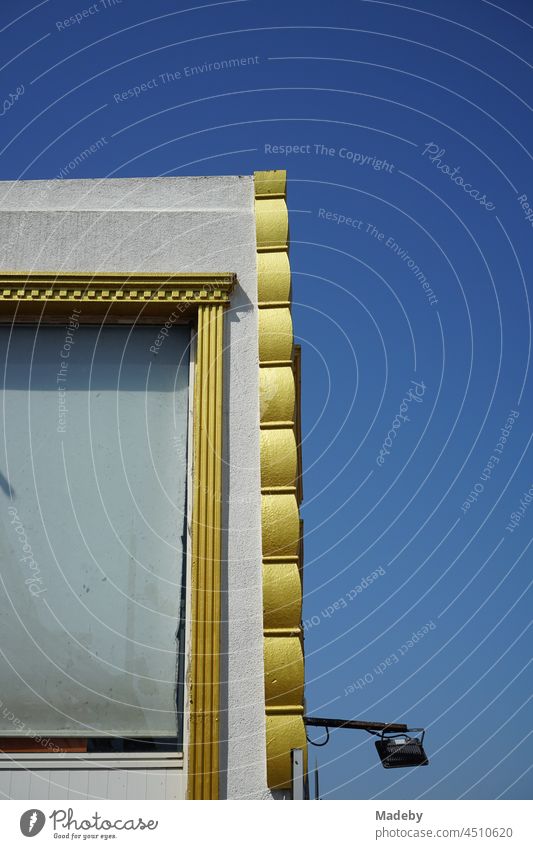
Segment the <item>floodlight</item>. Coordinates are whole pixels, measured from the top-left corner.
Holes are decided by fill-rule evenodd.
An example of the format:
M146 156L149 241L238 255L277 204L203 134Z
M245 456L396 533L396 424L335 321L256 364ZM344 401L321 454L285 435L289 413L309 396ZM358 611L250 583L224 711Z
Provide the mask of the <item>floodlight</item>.
M428 765L429 761L423 747L423 741L425 732L421 729L410 729L413 731L422 731L420 737L413 737L406 734L390 736L386 736L385 731L379 740L375 742L378 753L384 768L401 768Z
M370 721L334 719L330 718L304 716L305 726L325 728L327 738L322 742L314 741L307 737L308 742L316 746L325 746L329 741L329 728L345 728L365 731L380 738L375 744L381 761L384 768L398 768L428 765L429 761L423 747L423 743L425 732L424 728L412 728L402 723L386 723ZM409 736L414 732L421 732L419 736Z

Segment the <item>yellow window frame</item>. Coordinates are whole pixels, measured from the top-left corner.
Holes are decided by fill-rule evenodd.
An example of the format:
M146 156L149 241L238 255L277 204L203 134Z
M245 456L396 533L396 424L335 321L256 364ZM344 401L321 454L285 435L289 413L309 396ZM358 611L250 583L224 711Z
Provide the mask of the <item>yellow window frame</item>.
M188 683L189 730L188 739L188 798L193 799L217 799L219 795L220 626L221 562L222 439L224 314L237 278L231 273L168 274L164 273L105 273L0 271L0 322L43 323L65 321L75 305L84 304L80 322L165 323L171 314L195 322L197 331L193 410L193 496L191 542L191 650Z

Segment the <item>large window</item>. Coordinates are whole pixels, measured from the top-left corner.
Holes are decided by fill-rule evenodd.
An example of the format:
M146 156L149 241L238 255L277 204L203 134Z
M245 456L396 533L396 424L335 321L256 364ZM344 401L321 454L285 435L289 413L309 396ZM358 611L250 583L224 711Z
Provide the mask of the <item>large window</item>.
M183 651L183 590L185 574L189 326L172 326L161 344L153 345L159 328L145 325L92 325L80 322L80 313L74 309L66 325L5 325L0 327L0 360L3 364L0 455L1 582L0 587L0 737L65 737L97 740L175 738L179 733L180 682Z

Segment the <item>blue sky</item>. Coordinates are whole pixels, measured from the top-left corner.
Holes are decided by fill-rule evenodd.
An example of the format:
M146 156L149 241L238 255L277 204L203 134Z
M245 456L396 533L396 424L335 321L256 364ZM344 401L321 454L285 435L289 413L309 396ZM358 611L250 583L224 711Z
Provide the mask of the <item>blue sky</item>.
M303 350L305 601L308 712L320 715L406 722L427 727L430 769L383 771L367 735L338 730L318 753L323 798L528 798L531 793L529 722L530 599L532 458L531 309L533 170L528 144L533 126L530 102L533 11L527 0L431 0L412 4L334 0L326 4L250 0L188 5L169 1L3 0L0 16L2 54L0 179L30 179L205 174L249 174L265 168L288 168L295 331ZM68 164L91 144L96 150L78 166ZM246 59L237 67L215 67L231 59Z

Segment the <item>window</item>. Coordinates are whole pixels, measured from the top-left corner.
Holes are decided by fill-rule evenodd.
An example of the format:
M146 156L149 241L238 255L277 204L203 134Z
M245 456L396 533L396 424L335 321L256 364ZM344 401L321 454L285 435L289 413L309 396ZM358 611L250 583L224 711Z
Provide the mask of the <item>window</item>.
M184 624L183 619L186 533L187 438L190 327L174 325L159 348L154 346L158 326L81 323L81 312L74 308L66 325L7 324L0 327L0 356L3 367L0 457L2 575L0 585L0 736L90 739L89 747L114 746L113 738L171 739L179 736Z

